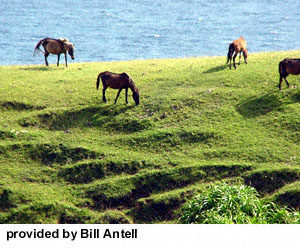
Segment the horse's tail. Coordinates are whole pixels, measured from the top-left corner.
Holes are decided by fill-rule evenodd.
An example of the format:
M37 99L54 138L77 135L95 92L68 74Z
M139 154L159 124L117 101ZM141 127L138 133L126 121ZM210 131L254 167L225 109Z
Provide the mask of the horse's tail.
M97 78L96 84L96 88L98 91L99 88L100 80L102 72L101 74L100 72Z
M101 74L100 72L97 78L96 84L96 88L98 91L100 83L100 78L103 82L102 75L106 72L102 72Z
M226 64L228 64L228 63L232 57L232 56L234 52L234 45L232 42L229 46L229 48L227 56L227 60Z
M286 65L285 60L284 60L280 62L279 65L279 71L280 77L284 76L288 73L287 72L286 68L285 63Z
M37 55L35 54L39 51L44 52L40 49L40 45L44 42L45 42L46 38L41 40L40 40L35 47L33 55Z

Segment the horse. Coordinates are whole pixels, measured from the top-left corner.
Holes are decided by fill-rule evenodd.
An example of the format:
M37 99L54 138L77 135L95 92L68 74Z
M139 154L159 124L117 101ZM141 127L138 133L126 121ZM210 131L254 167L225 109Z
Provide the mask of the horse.
M247 65L247 59L248 55L247 44L244 38L241 36L240 38L235 40L229 45L229 49L227 57L227 61L226 63L227 65L229 61L230 63L230 65L229 66L231 70L231 65L232 55L233 57L233 64L235 69L236 69L235 60L236 57L239 52L239 63L238 63L240 66L241 54L242 53L243 53L244 61Z
M281 90L281 86L283 79L284 79L289 89L290 85L286 78L289 74L295 75L299 75L300 73L300 59L295 59L287 58L285 59L279 63L279 72L280 76L279 83L278 88L279 86L279 90Z
M127 105L128 103L128 88L130 88L133 93L133 98L135 102L136 105L139 105L139 91L137 87L135 85L132 79L128 74L124 72L120 74L119 74L106 71L101 73L97 76L96 87L97 91L99 89L100 79L101 79L103 85L103 89L102 91L103 95L102 98L105 103L107 102L105 95L105 90L109 87L113 89L119 89L119 90L115 99L115 105L117 102L117 100L122 90L125 89L125 100Z
M39 51L40 51L44 54L46 67L47 66L49 66L47 59L47 58L51 52L51 54L55 54L58 56L57 65L58 67L59 65L60 55L63 53L65 56L65 64L67 68L67 51L73 61L75 59L74 54L74 44L68 42L68 39L64 38L55 39L51 38L45 38L41 40L40 40L35 47L34 51L34 55ZM44 51L41 50L40 47L42 45L44 49Z

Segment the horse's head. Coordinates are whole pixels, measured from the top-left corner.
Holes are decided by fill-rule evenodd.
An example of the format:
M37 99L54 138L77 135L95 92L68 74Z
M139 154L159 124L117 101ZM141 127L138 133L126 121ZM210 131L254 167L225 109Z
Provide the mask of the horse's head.
M133 96L132 96L134 100L136 105L139 105L139 92L136 88L136 91L133 92Z
M70 56L73 61L75 59L74 54L75 47L74 44L67 42L65 42L65 47L68 52L68 53Z
M137 87L135 85L132 79L127 73L123 73L123 77L125 77L127 81L129 87L132 91L133 93L132 98L133 96L133 100L134 100L136 105L139 105L140 101L139 100L139 91Z

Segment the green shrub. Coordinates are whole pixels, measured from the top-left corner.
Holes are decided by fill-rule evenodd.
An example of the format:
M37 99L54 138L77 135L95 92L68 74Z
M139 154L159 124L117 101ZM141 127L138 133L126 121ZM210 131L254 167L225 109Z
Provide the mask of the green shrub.
M203 193L196 196L183 206L180 211L182 216L179 219L179 223L192 224L190 223L207 224L240 224L283 223L300 223L300 213L293 210L289 210L278 206L272 202L266 203L262 200L258 198L258 193L254 188L243 185L233 185L233 186L223 183L209 186Z

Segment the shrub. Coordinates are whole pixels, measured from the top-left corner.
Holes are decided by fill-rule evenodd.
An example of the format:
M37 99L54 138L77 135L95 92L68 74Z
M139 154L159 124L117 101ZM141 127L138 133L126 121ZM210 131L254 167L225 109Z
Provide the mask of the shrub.
M183 206L180 211L182 216L179 219L179 223L189 224L193 223L202 224L247 224L276 223L300 223L300 216L299 212L283 208L271 202L267 203L258 198L258 193L254 188L243 185L230 185L223 183L209 186L203 193L196 196Z

